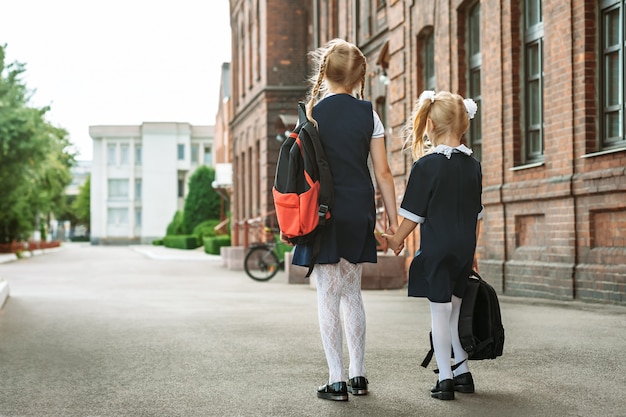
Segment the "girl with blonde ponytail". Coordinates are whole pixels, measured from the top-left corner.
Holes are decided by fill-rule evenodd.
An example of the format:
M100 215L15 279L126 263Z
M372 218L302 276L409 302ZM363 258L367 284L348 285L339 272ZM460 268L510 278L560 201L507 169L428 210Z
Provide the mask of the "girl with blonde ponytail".
M320 254L313 260L313 248L308 245L295 245L292 264L304 266L316 265L313 272L317 290L320 331L329 371L328 381L317 389L317 396L322 399L347 401L349 391L354 395L368 394L368 381L364 364L366 324L361 289L361 276L364 262L377 262L376 242L374 230L376 220L374 187L368 166L368 158L371 158L376 183L381 194L389 224L386 232L393 233L399 228L394 185L386 154L383 126L371 103L364 100L366 58L357 46L341 39L333 39L327 44L311 53L316 71L310 79L311 85L306 106L307 117L314 122L318 130L333 177L334 199L330 222L324 229ZM343 343L342 318L349 352L348 380L346 381L343 360Z
M412 168L399 212L404 218L396 234L385 234L390 247L399 255L405 238L420 224L420 247L411 264L409 271L409 297L427 297L430 303L433 345L439 371L438 381L431 391L432 397L444 400L454 399L455 392L474 393L474 382L467 363L468 356L460 343L458 325L461 302L468 278L474 269L478 273L478 266L475 256L476 243L483 211L481 200L482 188L482 176L480 163L471 156L472 151L462 144L462 139L478 108L474 101L449 92L424 91L420 96L407 126L408 136L406 144L410 146L415 161ZM454 351L454 368L449 362Z

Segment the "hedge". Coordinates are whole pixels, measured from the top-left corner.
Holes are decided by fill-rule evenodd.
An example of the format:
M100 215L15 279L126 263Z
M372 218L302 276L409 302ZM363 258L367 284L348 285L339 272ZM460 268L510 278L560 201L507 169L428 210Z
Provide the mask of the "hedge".
M175 235L173 236L165 236L163 239L163 244L165 247L183 249L194 249L200 246L198 243L197 237L193 235Z
M224 246L231 246L231 240L229 236L225 235L219 235L221 236L209 237L203 239L204 245L204 249L205 253L209 254L220 255L220 248Z

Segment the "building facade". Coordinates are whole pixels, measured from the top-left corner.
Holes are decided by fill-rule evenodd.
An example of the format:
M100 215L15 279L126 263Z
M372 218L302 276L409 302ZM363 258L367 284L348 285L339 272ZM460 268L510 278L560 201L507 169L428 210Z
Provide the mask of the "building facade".
M626 304L626 88L624 80L626 61L626 4L621 0L528 0L522 1L480 0L423 1L369 0L288 1L232 1L233 55L233 153L239 184L234 191L238 220L271 211L271 182L277 151L270 126L276 112L289 110L295 101L304 97L306 75L310 72L302 58L306 52L337 36L359 45L369 62L366 98L374 103L386 127L389 157L400 201L413 160L403 147L401 132L421 91L428 89L449 90L474 99L480 108L465 139L482 164L485 216L478 247L480 274L506 295ZM419 231L406 242L410 254L419 246ZM292 94L271 95L283 81ZM288 9L289 19L282 18Z
M93 154L91 180L91 243L97 244L149 243L164 236L168 225L178 209L182 211L189 177L199 165L213 166L213 126L193 126L187 123L161 123L155 122L132 126L90 126L89 130L93 143Z
M311 2L304 0L230 0L232 41L231 84L230 102L232 113L229 125L232 150L233 176L233 191L231 205L231 237L233 244L247 246L248 241L259 238L248 231L249 225L263 223L269 226L275 225L275 219L271 189L274 181L276 161L283 133L294 126L284 126L283 120L296 120L292 117L297 115L297 102L304 99L306 92L307 57L305 52L311 40L310 31ZM286 12L290 17L285 20Z

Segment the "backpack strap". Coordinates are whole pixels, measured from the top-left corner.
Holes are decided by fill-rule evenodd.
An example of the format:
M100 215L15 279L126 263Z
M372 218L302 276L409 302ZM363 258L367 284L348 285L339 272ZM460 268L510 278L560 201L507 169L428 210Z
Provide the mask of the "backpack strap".
M328 223L328 214L331 208L334 196L334 192L330 168L316 127L306 116L306 109L303 102L298 102L298 111L300 122L307 122L302 125L302 128L311 139L314 149L316 157L316 161L319 172L320 180L320 190L318 200L318 227L323 228ZM316 261L321 249L321 230L316 232L313 244L313 251L311 259L311 264L305 277L310 277Z
M421 364L422 367L427 368L432 359L432 358L434 354L434 349L432 335L432 330L429 334L430 344L430 348ZM455 370L463 364L467 359L464 359L464 360L452 366L451 369L453 371ZM432 371L436 374L439 374L439 369L435 369Z
M430 333L429 331L430 348L421 364L422 367L427 368L432 359L434 352L433 342L432 335L432 330Z

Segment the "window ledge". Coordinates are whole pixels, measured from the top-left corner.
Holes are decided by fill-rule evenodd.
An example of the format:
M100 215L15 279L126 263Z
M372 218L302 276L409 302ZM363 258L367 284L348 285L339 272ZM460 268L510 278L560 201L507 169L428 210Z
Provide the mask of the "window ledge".
M516 166L509 169L509 171L517 171L534 168L539 167L544 165L546 163L543 161L539 161L541 162L532 163L519 166Z
M621 148L616 148L604 150L603 151L595 152L583 155L579 158L583 159L610 154L611 154L619 152L623 152L626 151L626 147L619 147Z

